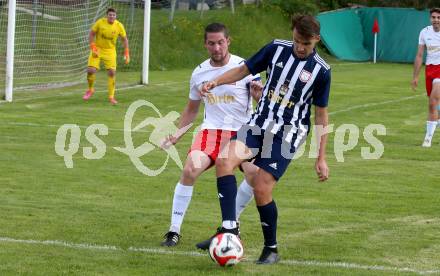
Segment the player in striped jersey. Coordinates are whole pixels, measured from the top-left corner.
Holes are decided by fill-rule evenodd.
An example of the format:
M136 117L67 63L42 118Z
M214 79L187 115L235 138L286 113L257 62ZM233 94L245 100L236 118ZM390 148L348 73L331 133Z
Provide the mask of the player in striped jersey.
M223 197L219 197L223 221L235 221L234 205L226 203L233 201L234 192L228 192L236 190L236 181L233 171L238 165L247 160L254 158L254 164L260 168L254 182L254 194L261 221L264 239L264 247L257 264L273 264L279 260L276 238L277 216L277 208L272 197L272 191L276 183L286 170L295 152L304 141L310 129L310 122L311 104L315 105L315 126L320 126L324 128L328 125L328 115L327 108L330 86L330 68L320 56L315 52L315 46L320 40L320 24L314 17L303 15L294 18L292 22L293 30L293 41L275 40L264 47L241 66L233 69L205 84L201 90L201 95L208 95L210 90L216 87L239 80L249 74L256 74L266 70L268 77L256 111L252 116L249 122L238 131L235 139L231 139L230 145L225 147L216 162L218 191ZM322 132L315 168L320 181L328 180L329 171L325 157L325 151L327 136Z
M216 77L227 71L244 63L244 59L229 53L230 40L227 28L222 23L212 23L205 28L205 45L210 57L194 69L191 77L189 99L180 119L179 128L183 128L196 119L202 100L205 108L203 124L190 149L180 179L175 187L171 217L171 224L168 232L164 235L164 239L161 245L171 247L177 245L181 237L180 230L185 214L191 200L195 182L200 175L214 164L220 151L241 126L249 120L252 110L252 97L258 100L261 95L262 88L259 75L253 76L249 74L239 81L214 89L210 95L202 98L199 93L199 88L204 82ZM251 185L252 179L258 168L247 161L242 167L246 176L239 188L237 200L237 217L253 197L253 193ZM178 138L171 136L166 140L173 144L178 143Z

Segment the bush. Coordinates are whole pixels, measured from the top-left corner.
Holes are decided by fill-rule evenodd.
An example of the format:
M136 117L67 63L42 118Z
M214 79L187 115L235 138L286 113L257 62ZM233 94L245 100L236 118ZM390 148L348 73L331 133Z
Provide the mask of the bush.
M286 13L290 16L292 16L296 14L305 14L316 15L319 11L319 9L314 0L269 0L267 3L270 5L277 6L279 7Z

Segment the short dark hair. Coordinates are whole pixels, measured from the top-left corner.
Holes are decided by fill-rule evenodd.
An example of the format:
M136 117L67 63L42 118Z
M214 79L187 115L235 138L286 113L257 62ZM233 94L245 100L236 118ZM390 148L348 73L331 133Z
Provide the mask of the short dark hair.
M434 13L440 13L440 8L436 7L432 8L430 10L430 15L432 15Z
M116 13L116 9L112 7L109 7L107 10L106 14L110 13L108 12L112 12Z
M216 33L223 32L224 35L227 39L229 36L229 31L225 25L221 23L211 23L205 27L205 31L204 36L205 42L207 38L207 33Z
M298 15L292 18L292 30L296 30L298 34L299 34L303 37L308 39L314 36L315 35L320 35L320 24L318 20L313 16L309 15Z

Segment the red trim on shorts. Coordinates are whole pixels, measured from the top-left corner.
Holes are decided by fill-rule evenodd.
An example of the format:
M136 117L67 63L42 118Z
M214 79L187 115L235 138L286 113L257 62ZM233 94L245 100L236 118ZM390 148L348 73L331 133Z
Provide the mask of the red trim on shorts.
M208 135L208 131L209 130L205 129L202 132L202 136L200 149L201 151L205 151L206 149L207 139Z
M222 140L222 132L224 131L220 130L217 130L216 135L216 140L214 149L213 154L214 155L216 155L212 157L216 160L220 151L220 144Z
M426 90L428 98L429 97L431 93L432 89L432 83L434 79L439 78L440 78L440 65L436 65L428 64L430 65L426 65L425 70L426 89Z
M230 140L232 136L236 135L236 131L223 130L219 129L204 129L197 134L191 147L188 152L188 154L196 150L204 152L211 159L211 163L209 167L213 166L219 154L222 149Z

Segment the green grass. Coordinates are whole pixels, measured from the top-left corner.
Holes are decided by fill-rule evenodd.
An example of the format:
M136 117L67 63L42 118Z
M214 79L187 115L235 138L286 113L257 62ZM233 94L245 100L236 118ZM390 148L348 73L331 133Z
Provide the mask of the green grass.
M328 157L332 177L325 183L319 183L313 169L314 160L308 158L308 146L303 157L293 162L273 193L280 211L278 237L283 263L269 267L256 266L249 261L229 269L217 267L205 256L180 255L195 251L194 244L211 234L219 223L220 215L213 169L199 177L192 201L182 228L183 242L175 249L161 249L159 243L168 226L174 187L181 173L175 163L170 162L163 173L155 177L147 177L138 172L127 157L112 148L124 145L122 128L125 112L132 102L141 99L150 101L164 114L173 110L181 112L188 98L188 81L191 71L151 72L149 86L117 91L116 95L121 104L112 107L106 102L105 75L98 75L98 93L87 103L82 102L83 86L47 91L32 91L17 93L13 104L0 103L0 275L26 274L49 275L55 274L168 275L228 274L315 275L388 275L417 274L413 272L403 272L404 267L420 272L440 269L440 208L438 196L440 134L435 135L432 148L426 149L420 146L424 136L427 100L421 88L414 94L409 87L412 70L411 65L332 63L333 79L330 103L331 121L335 129L344 124L355 124L362 132L368 124L384 124L387 136L376 136L386 147L383 156L377 160L361 159L361 147L369 146L361 133L358 146L344 154L345 162L337 162L334 153L334 132L329 136ZM82 134L79 152L73 157L74 167L67 170L62 158L55 153L54 144L58 127L67 123L81 125ZM252 204L241 217L242 233L247 259L256 259L263 245L257 210ZM92 146L85 138L85 128L95 122L109 126L109 135L100 137L107 144L107 152L101 160L87 160L82 155L82 147ZM83 248L37 243L23 243L15 240L62 241L72 244L82 244L115 246L116 250ZM165 159L165 153L156 149L143 158L145 165L158 168ZM176 147L183 159L190 144L191 137L187 135ZM138 74L120 72L117 84L130 83ZM144 107L135 115L136 122L154 114ZM137 146L148 139L148 133L139 133L134 136ZM129 247L146 248L150 252L135 252ZM344 268L342 262L358 266ZM372 266L383 266L385 270L374 270Z

